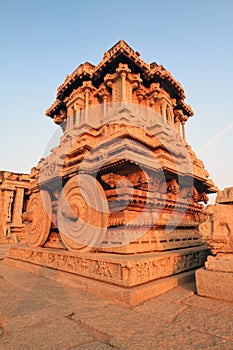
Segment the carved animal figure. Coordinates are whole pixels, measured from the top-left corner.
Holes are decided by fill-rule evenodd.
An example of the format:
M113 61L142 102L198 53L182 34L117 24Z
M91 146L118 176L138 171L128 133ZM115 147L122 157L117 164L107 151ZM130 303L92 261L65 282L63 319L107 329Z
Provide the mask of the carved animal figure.
M194 203L198 203L198 202L202 201L206 204L207 204L209 199L205 192L203 192L199 193L195 187L193 185L192 188L182 188L180 191L180 197L185 199L188 198L192 198L192 200Z
M179 191L179 186L176 180L177 179L173 179L171 180L166 182L162 182L159 188L159 192L163 193L167 193L167 192L177 195Z
M233 249L233 205L216 204L214 205L209 205L202 211L206 216L206 220L200 224L199 229L204 241L206 241L210 247L214 255L215 254L221 252L232 253Z

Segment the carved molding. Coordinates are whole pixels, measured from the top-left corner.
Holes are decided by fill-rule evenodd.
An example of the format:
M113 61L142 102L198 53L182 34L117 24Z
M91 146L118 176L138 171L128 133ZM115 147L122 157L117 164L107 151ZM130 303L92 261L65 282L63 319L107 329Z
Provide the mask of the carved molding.
M163 255L160 254L146 259L138 257L132 259L122 256L118 258L111 257L101 254L78 255L62 251L61 252L53 251L46 249L41 249L33 250L29 248L12 248L8 253L8 258L30 262L35 264L65 271L82 276L99 280L113 284L127 287L131 287L143 283L165 277L201 266L205 262L208 251L202 247L186 249Z

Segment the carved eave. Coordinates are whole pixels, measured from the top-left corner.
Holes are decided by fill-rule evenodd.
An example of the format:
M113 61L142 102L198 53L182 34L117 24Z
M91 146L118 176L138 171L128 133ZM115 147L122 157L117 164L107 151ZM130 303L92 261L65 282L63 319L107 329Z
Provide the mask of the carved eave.
M45 115L49 117L53 118L56 113L58 113L63 106L63 102L57 99L55 101L49 109L47 109Z
M185 100L179 100L177 104L177 109L182 109L184 113L185 114L189 117L193 116L194 114L194 113L190 105L188 105L183 101Z
M213 194L219 191L218 187L214 185L213 181L211 179L207 179L203 181L203 179L201 179L198 177L194 176L194 182L195 186L199 191L200 192L205 192L207 194Z
M61 98L65 93L66 96L68 92L68 94L70 93L66 90L71 90L75 87L81 85L81 81L86 80L91 80L95 67L95 66L88 62L82 64L71 74L66 77L66 79L63 84L60 85L57 90L57 98ZM73 85L75 84L76 86Z
M20 187L27 188L27 187L29 183L30 179L28 174L16 173L6 171L2 170L4 171L0 171L0 179L1 189L6 189L10 188L10 186L16 187Z
M114 45L111 49L106 52L105 53L103 58L100 63L96 66L93 76L95 79L99 79L101 76L105 74L105 70L107 69L109 73L109 65L116 61L116 66L117 66L119 62L119 58L125 58L128 60L125 62L120 61L122 62L120 63L133 63L135 68L137 67L137 72L135 72L135 73L148 71L150 68L150 64L145 63L140 57L140 54L132 49L124 40L120 40L119 42Z
M181 85L178 81L174 79L170 72L165 69L162 65L159 65L155 62L148 64L143 61L140 57L140 54L132 49L124 40L120 40L120 41L104 54L102 61L95 67L93 74L93 79L99 79L106 69L109 73L109 65L113 63L115 60L118 65L119 57L123 60L123 57L129 59L124 63L133 64L135 69L135 73L140 72L144 80L150 81L151 79L156 78L163 81L170 89L168 90L173 90L172 92L175 98L176 94L181 100L186 98L183 87Z
M95 66L88 62L82 64L71 74L67 76L64 82L57 90L57 98L53 105L46 111L46 115L52 118L56 115L59 115L61 109L65 109L65 98L69 96L75 88L76 89L86 81L91 81L94 88L98 89L103 84L105 79L108 74L114 74L120 63L121 64L126 64L131 71L132 74L138 74L142 80L141 89L149 87L152 83L157 83L168 93L171 98L176 99L176 109L182 110L184 115L188 117L193 116L194 114L190 106L184 102L185 96L184 90L180 83L174 79L170 72L165 69L162 65L159 65L155 62L148 64L143 61L140 57L140 54L132 49L124 40L121 40L104 54L103 58L99 64Z
M210 179L209 179L205 182L205 186L206 185L208 189L208 193L211 194L215 193L219 191L219 188L218 187L214 185L213 181Z
M183 87L181 85L178 81L174 79L174 78L169 71L168 71L161 65L157 66L150 70L149 74L152 79L156 77L160 78L164 83L168 85L171 90L173 90L173 94L177 94L181 99L185 99L186 98Z

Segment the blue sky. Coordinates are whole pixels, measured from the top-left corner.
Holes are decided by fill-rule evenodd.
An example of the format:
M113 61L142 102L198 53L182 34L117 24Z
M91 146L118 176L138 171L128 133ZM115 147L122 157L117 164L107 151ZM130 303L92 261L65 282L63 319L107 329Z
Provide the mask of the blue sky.
M134 49L141 53L141 58L147 62L155 61L165 67L183 85L187 97L186 101L195 112L195 116L189 120L187 127L187 139L196 153L204 162L213 180L220 189L233 185L233 113L232 109L233 93L233 23L232 18L233 4L231 0L160 1L154 0L97 1L71 0L64 1L56 0L37 1L15 0L0 0L1 65L0 69L1 79L0 90L1 108L0 169L21 172L29 172L42 156L49 140L57 128L49 118L45 117L45 111L54 101L57 88L78 65L86 61L96 64L102 59L104 52L122 38Z

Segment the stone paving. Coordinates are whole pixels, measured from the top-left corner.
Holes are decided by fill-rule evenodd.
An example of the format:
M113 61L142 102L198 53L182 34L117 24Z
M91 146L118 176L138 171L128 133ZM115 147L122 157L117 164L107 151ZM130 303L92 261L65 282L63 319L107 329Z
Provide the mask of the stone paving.
M162 295L134 307L123 307L116 305L109 301L34 274L4 264L2 260L9 247L0 247L0 349L21 350L54 349L93 350L114 350L181 349L233 349L233 303L200 297L195 294L195 287L193 283L177 287Z

